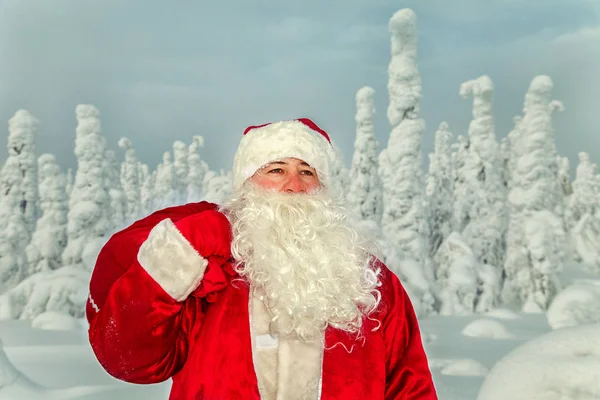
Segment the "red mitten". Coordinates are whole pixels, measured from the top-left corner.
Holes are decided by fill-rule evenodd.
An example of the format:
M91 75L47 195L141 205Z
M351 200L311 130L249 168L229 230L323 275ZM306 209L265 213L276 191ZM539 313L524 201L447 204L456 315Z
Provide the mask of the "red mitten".
M214 255L226 258L231 257L230 243L231 245L231 227L229 222L225 215L217 211L211 210L207 210L184 218L176 222L175 226L201 256L207 258Z
M162 220L153 228L145 242L141 245L138 255L138 260L140 264L148 273L169 295L177 301L183 301L199 286L208 265L208 257L217 256L226 259L230 257L231 230L229 222L223 214L213 210L208 210L186 217L174 223L169 219Z

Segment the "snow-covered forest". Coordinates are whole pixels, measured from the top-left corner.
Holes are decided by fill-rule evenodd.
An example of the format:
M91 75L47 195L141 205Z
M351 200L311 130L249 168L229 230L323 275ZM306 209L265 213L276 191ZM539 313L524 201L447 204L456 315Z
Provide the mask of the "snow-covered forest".
M513 117L514 127L510 132L496 132L494 117L494 82L488 75L476 76L456 88L457 99L472 110L472 120L465 132L442 121L424 121L420 115L421 81L418 66L417 18L411 9L402 9L390 19L391 56L387 74L389 141L380 145L375 136L375 90L369 86L356 88L356 138L350 163L338 152L337 174L355 223L377 238L381 259L401 278L424 325L448 315L472 318L471 336L502 335L503 325L476 316L502 315L505 320L524 313L547 322L553 330L585 324L590 334L599 334L600 313L600 173L587 152L580 152L577 166L557 151L553 118L558 112L571 112L554 96L551 76L532 76L529 87L523 87L522 113ZM45 128L28 110L17 110L8 123L8 156L0 172L0 321L35 320L51 314L83 319L89 279L99 250L110 236L139 218L164 207L203 200L219 202L231 192L231 172L214 170L203 160L205 132L172 144L155 168L136 159L136 146L144 146L125 137L111 144L103 136L101 110L90 104L79 104L74 108L77 125L73 138L77 169L62 171L54 155L36 152L36 135ZM562 278L573 270L599 279L576 283ZM434 152L422 155L421 145L424 135L436 136ZM19 372L3 372L5 356L0 347L0 394L3 386L2 377ZM500 394L484 386L479 398L489 400ZM479 366L467 363L461 371L479 371ZM600 352L596 345L594 365L600 367ZM424 335L424 342L435 341L435 335ZM599 399L597 391L594 397L563 397Z

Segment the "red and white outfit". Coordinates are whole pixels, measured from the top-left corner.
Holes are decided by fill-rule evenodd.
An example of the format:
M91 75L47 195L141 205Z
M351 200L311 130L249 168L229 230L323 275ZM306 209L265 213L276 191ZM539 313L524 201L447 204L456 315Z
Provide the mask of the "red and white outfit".
M292 340L278 340L268 334L268 315L260 298L251 296L250 288L234 271L230 249L231 235L227 218L217 210L217 204L202 202L164 209L154 213L111 237L100 253L92 276L86 312L90 325L89 338L97 358L108 373L121 380L136 383L158 383L173 378L170 400L265 399L272 400L318 399L327 400L378 399L432 400L437 399L413 308L398 278L379 261L381 302L376 312L364 321L364 341L357 341L344 332L333 328L325 330L325 347ZM252 139L245 135L234 162L234 190L264 163L286 156L300 158L312 165L320 163L310 156L319 157L329 151L320 141L328 143L327 135L309 120L296 120L252 128L257 138L280 132L303 130L291 142L282 137L277 146L284 152L278 155L276 150L262 159L254 154ZM321 164L317 169L321 180L327 182L327 176L320 174L329 166Z

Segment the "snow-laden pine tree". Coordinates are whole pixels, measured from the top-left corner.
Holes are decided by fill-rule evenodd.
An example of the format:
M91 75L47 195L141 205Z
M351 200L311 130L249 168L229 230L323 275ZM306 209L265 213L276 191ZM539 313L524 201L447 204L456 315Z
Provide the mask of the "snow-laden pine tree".
M378 225L381 221L382 207L382 195L381 184L378 173L377 149L379 144L375 136L374 123L375 108L373 98L375 91L371 87L365 86L358 90L356 97L356 113L355 120L357 124L353 158L349 174L347 197L349 207L359 220L372 222Z
M66 191L66 179L57 163L54 154L42 154L38 160L38 166L40 206L42 214L38 220L31 241L26 250L30 274L58 269L62 266L61 256L67 243L67 224L68 202Z
M426 125L419 115L419 101L421 97L421 81L416 61L417 47L416 14L410 9L402 9L394 14L389 23L391 35L391 61L388 68L388 89L390 101L387 112L387 116L392 128L387 147L379 155L379 173L383 186L383 196L382 229L403 260L414 260L421 268L425 281L433 284L433 269L427 255L429 246L423 231L424 223L423 196L423 178L421 168L421 140ZM426 314L434 311L433 297L430 291L425 290L422 297L412 301L422 303L420 307ZM390 268L397 270L397 265Z
M30 233L21 208L21 193L20 189L21 173L17 159L9 154L2 171L0 181L0 294L26 277L27 273L27 265L24 250L30 239Z
M27 278L0 296L0 320L19 319L32 319L41 314L48 311L59 312L69 314L77 318L83 318L88 292L90 273L76 265L69 265L50 271L41 271Z
M467 315L472 314L475 310L478 289L477 274L479 267L479 263L469 246L458 232L453 232L448 235L440 246L434 257L434 261L437 267L436 274L437 283L439 287L441 303L440 314L445 315Z
M502 166L502 178L504 186L507 194L508 192L509 182L510 176L509 172L510 154L511 151L510 146L510 140L507 135L506 137L502 138L500 145L500 154Z
M474 255L480 263L493 266L497 269L497 282L498 288L494 292L499 292L505 248L505 235L507 223L506 206L506 194L503 173L503 162L499 145L496 138L492 107L493 89L493 84L490 78L485 75L476 79L463 83L460 88L460 95L464 98L473 97L473 119L469 126L469 148L464 173L466 188L471 194L470 199L466 209L468 222L462 232L463 238L473 251Z
M120 180L123 191L127 200L127 208L125 214L125 223L128 224L138 219L142 216L141 211L141 202L140 198L141 190L140 175L138 169L138 163L135 150L130 139L126 137L122 137L118 143L120 148L125 149L125 161L121 164L120 175Z
M39 215L38 192L37 159L35 148L36 139L39 128L39 121L26 110L18 110L9 121L8 151L9 157L13 157L17 160L20 173L19 186L20 194L19 207L30 233L34 231L35 223Z
M600 211L600 186L597 177L597 165L591 161L589 154L581 151L578 155L579 163L576 169L576 175L572 185L573 193L570 197L568 207L566 211L567 221L569 230L573 228L585 214L594 215Z
M159 209L176 205L178 196L176 184L176 177L174 165L173 165L171 153L167 151L163 155L163 162L157 166L155 182L153 187L154 193L154 205L156 209Z
M71 168L68 168L66 176L66 192L68 197L70 197L72 190L74 182L74 178L73 171Z
M505 139L505 144L503 156L505 157L505 178L508 191L512 188L511 178L516 165L516 162L522 154L522 149L517 146L522 135L521 124L523 117L519 115L512 118L514 126Z
M567 208L565 214L565 221L570 232L572 247L572 254L576 260L582 262L594 271L600 271L600 181L597 171L597 165L591 161L589 154L581 151L578 155L579 159L575 179L572 184L572 195L568 197Z
M120 182L120 167L113 150L107 150L105 160L106 175L105 185L110 197L110 207L109 211L112 224L110 229L111 233L120 230L126 226L126 221L127 199Z
M349 177L349 171L345 164L344 156L342 151L340 147L332 139L331 143L334 151L333 152L335 157L334 160L333 167L331 172L332 180L334 186L331 192L334 196L339 196L345 201L347 201L347 192Z
M189 168L189 171L187 179L187 202L200 202L203 198L203 191L204 193L203 183L205 175L209 169L207 163L201 159L200 153L200 149L204 147L204 140L203 136L196 135L198 136L193 136L193 140L188 149L188 156L187 160Z
M111 232L112 223L110 209L110 198L106 185L106 142L101 130L100 113L96 107L92 105L83 104L76 107L76 115L77 121L75 145L75 153L78 165L73 186L69 200L69 206L67 230L68 242L62 255L63 265L80 264L89 269L93 268L96 256Z
M558 164L558 168L559 183L562 189L563 195L566 201L573 193L573 189L570 174L570 163L568 157L564 157L559 155L557 160Z
M203 200L215 203L220 204L227 198L231 196L232 192L232 175L231 171L226 172L221 168L220 173L210 170L206 173L203 184L204 190Z
M435 136L434 152L429 155L429 169L426 180L426 197L429 211L430 243L429 253L432 258L440 246L452 231L453 227L453 186L454 182L452 164L452 152L451 145L452 135L446 122L442 122Z
M534 78L525 97L524 115L516 130L519 134L516 141L511 141L511 146L515 151L515 157L511 171L511 189L508 197L509 203L509 225L507 235L507 250L505 262L505 278L502 296L506 303L519 304L527 311L538 311L546 309L560 288L557 276L561 269L565 253L565 235L562 222L563 193L559 184L557 156L552 119L552 115L556 108L556 103L551 101L551 95L553 84L551 78L542 75Z
M25 249L30 240L35 223L38 204L37 169L34 145L39 122L25 110L19 110L9 121L8 156L0 175L0 293L24 279L28 275L28 271ZM31 160L32 156L34 160L33 166Z
M188 174L189 174L188 159L188 147L181 141L175 141L173 144L173 164L175 176L176 204L182 204L186 202L187 198Z
M454 231L444 241L436 253L434 260L437 266L436 275L437 283L439 287L441 304L440 313L444 315L467 315L476 312L484 312L490 310L498 302L499 290L497 268L488 264L482 264L475 256L470 247L458 232Z
M140 190L140 198L141 216L145 216L151 213L156 209L154 205L154 190L155 174L150 172L148 165L144 163L138 162L139 181L141 185Z
M469 139L462 135L458 135L456 143L452 146L454 150L452 154L453 186L454 201L453 204L453 230L457 232L462 232L469 222L468 215L469 210L468 207L473 202L472 198L473 194L468 187L468 172L472 170L470 167L469 162L473 161L473 157L469 157Z

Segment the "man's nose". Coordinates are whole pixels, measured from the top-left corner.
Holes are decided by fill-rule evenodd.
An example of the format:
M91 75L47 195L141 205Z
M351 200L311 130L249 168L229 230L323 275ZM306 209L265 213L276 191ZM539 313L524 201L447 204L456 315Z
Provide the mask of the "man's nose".
M305 184L301 179L299 173L290 173L284 187L284 191L287 192L296 193L305 192Z

